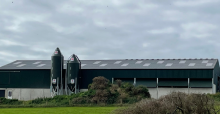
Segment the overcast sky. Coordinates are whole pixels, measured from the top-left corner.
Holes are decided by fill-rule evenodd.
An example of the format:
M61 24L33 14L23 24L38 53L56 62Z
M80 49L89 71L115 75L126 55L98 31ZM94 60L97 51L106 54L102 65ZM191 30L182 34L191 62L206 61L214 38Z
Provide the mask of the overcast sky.
M0 66L7 64L16 60L49 60L56 47L59 47L66 60L73 53L77 55L82 60L93 59L144 59L191 58L220 58L220 0L136 0L61 0L17 0L13 1L7 0L0 0Z

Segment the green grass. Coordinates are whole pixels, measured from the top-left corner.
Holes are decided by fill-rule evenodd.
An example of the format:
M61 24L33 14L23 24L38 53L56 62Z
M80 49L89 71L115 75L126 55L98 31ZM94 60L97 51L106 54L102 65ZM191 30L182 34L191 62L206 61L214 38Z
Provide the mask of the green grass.
M4 108L0 109L0 114L107 114L118 108L119 107L55 107L53 108Z

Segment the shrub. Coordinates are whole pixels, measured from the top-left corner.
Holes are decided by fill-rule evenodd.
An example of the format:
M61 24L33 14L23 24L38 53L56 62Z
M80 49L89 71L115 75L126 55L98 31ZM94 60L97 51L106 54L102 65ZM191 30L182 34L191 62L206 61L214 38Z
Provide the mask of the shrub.
M91 100L88 98L79 97L77 98L72 99L72 104L86 104L91 103Z
M151 97L149 92L147 88L143 86L139 85L141 86L137 86L137 87L133 89L133 95L141 95L141 97L146 98L150 98Z
M97 90L98 89L103 89L101 90L108 88L109 86L109 80L104 77L100 76L98 77L93 78L93 83L91 85L91 89Z
M154 99L144 99L128 108L124 109L120 109L115 112L117 114L160 114L169 114L174 113L175 110L180 113L181 112L185 114L209 114L216 113L214 106L214 101L204 94L189 94L178 92L172 92L171 94L167 95L156 100Z
M22 103L21 101L18 101L18 99L7 99L3 97L0 97L0 104L4 104L13 105L18 105Z
M120 86L121 88L122 82L122 81L118 79L117 78L116 82L119 88Z
M219 92L215 94L207 94L207 95L217 101L220 101L220 93Z

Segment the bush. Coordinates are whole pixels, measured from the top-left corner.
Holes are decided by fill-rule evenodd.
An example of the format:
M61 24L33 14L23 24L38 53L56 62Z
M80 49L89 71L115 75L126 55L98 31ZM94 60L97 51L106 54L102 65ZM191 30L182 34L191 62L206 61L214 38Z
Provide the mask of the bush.
M134 85L130 84L132 83L125 82L127 83L123 82L122 84L122 88L126 91L124 92L131 92L132 90L133 87L134 89Z
M7 99L3 97L0 97L0 104L4 104L13 105L18 105L22 103L21 101L18 101L18 99Z
M220 93L219 92L215 94L207 94L208 96L212 98L216 101L220 101Z
M92 84L89 84L88 89L89 87L88 91L75 94L74 93L70 95L59 95L55 96L52 98L37 98L33 100L27 101L10 100L5 98L0 98L0 104L21 104L29 106L34 106L42 104L42 106L47 106L48 104L52 106L66 106L72 104L82 104L93 103L98 104L100 103L105 104L124 103L129 103L129 104L137 102L144 98L148 98L151 96L150 95L147 88L143 86L138 86L136 87L130 83L125 83L120 80L116 80L117 84L111 84L109 80L101 76L97 77L95 77Z
M144 98L150 98L151 97L149 92L147 88L143 86L139 85L141 86L138 86L132 90L134 96L135 95L139 95Z
M109 86L109 80L104 77L101 76L93 78L93 83L92 83L90 88L95 90L100 89L102 90L108 88Z
M77 98L72 99L72 104L86 104L91 103L91 100L88 98L79 97Z
M116 82L119 88L120 86L121 88L122 82L122 81L118 79L117 78Z
M154 99L144 99L130 107L125 109L120 109L115 112L117 114L169 114L174 113L175 109L179 114L181 112L185 114L209 114L216 113L214 106L214 101L204 94L189 94L178 92L172 92L171 94L167 95L156 100Z

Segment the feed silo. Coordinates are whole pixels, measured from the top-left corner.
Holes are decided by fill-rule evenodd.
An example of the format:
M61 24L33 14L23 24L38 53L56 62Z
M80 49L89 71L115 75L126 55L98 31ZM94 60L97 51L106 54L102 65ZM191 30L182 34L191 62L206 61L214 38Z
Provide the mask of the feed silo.
M78 57L74 54L69 58L69 60L67 62L67 81L66 81L68 89L67 90L68 94L73 93L77 93L79 90L79 78L81 66L81 63Z
M56 49L51 57L51 65L52 63L51 68L51 88L52 96L57 95L62 95L63 93L63 82L62 78L63 64L64 58L59 48L56 48Z

